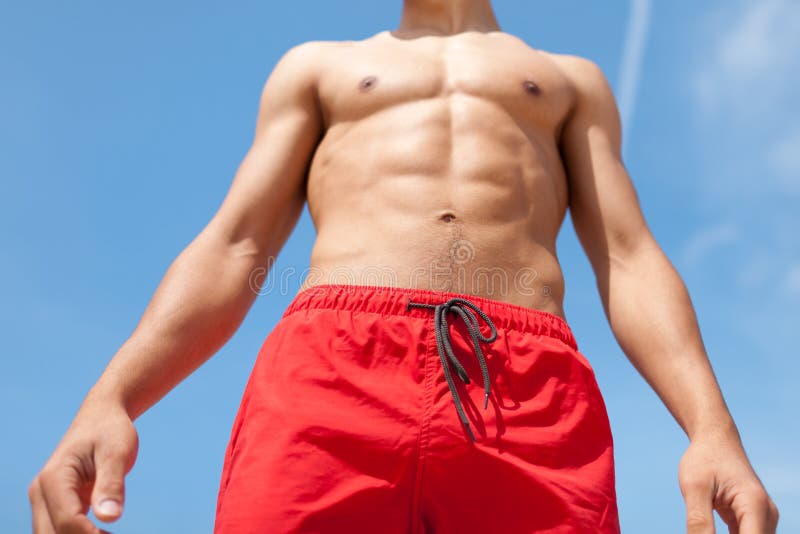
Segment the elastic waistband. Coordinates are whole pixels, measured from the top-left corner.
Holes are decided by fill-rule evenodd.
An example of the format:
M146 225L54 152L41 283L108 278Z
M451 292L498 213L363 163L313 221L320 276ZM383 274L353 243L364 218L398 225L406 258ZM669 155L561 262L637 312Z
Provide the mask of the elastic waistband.
M462 298L472 302L487 314L498 328L518 330L537 335L543 335L559 339L577 351L577 345L574 335L565 320L551 313L484 297L459 293L426 289L383 286L336 284L319 284L307 288L298 293L282 315L286 317L300 310L317 309L331 309L423 318L429 320L432 316L429 310L408 307L409 300L431 304L441 304L452 298Z

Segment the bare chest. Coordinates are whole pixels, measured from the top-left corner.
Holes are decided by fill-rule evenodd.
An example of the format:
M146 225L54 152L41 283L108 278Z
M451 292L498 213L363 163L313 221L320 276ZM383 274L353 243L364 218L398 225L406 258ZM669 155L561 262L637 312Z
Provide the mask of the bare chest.
M549 57L518 43L472 37L440 39L366 41L342 46L332 51L327 66L320 75L319 86L320 101L327 126L360 120L400 106L408 106L422 102L439 102L458 99L470 99L492 107L498 112L507 115L522 126L557 133L569 111L574 98L574 88Z

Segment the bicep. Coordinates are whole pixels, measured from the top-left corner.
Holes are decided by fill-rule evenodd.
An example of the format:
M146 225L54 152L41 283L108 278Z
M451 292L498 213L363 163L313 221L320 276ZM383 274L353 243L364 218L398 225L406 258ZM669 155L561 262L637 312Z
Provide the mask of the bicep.
M210 225L220 233L226 241L259 256L275 255L284 243L298 219L305 201L304 183L309 163L320 137L322 128L313 78L309 73L310 51L301 45L287 52L277 64L263 88L253 142L239 166L227 195Z
M570 186L570 214L578 237L595 271L598 272L609 267L612 262L623 260L652 238L641 210L637 194L621 158L621 129L618 110L611 89L599 68L591 64L585 67L579 82L576 106L563 132L561 146Z

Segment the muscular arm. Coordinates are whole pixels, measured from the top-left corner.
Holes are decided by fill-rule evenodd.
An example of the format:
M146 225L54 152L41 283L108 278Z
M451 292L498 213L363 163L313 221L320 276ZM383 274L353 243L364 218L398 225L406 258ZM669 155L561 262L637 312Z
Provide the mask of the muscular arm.
M643 217L636 193L621 158L621 128L613 95L601 71L594 64L583 61L573 67L578 93L576 105L563 133L561 147L568 173L570 189L570 212L577 235L591 263L607 319L620 346L635 367L657 393L690 438L713 427L733 431L733 425L705 352L694 311L684 283L652 235Z
M683 457L679 478L687 503L689 532L712 532L712 502L726 522L742 525L742 533L768 531L749 527L768 524L767 509L777 514L747 460L735 425L727 408L705 351L694 310L684 283L650 232L640 208L637 195L621 159L621 128L615 100L606 79L598 67L587 60L569 58L564 60L577 88L575 105L563 131L561 149L569 179L571 216L579 239L592 265L607 319L621 348L638 371L656 392L695 446ZM714 455L727 464L712 469Z
M297 221L305 201L304 181L309 161L321 134L322 127L315 89L316 44L310 43L293 48L280 60L264 86L254 139L234 178L228 194L210 222L172 263L131 336L126 340L88 394L58 446L29 487L34 533L73 532L100 534L87 515L90 506L102 521L114 521L121 516L124 499L124 476L133 466L138 449L138 436L132 422L214 354L237 329L257 295L250 283L251 272L279 253Z
M293 48L278 63L263 89L254 139L235 176L229 192L215 216L170 266L134 332L114 357L93 390L99 394L117 397L123 402L132 418L136 418L215 353L237 329L257 296L249 280L255 268L265 265L267 258L277 256L298 220L305 200L303 183L309 160L319 138L321 125L313 77L311 44Z

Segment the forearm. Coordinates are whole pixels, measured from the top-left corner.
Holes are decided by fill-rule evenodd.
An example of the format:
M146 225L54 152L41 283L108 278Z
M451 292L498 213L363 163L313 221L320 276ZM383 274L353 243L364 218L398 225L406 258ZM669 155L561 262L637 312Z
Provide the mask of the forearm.
M162 280L135 330L113 357L85 401L121 402L133 420L142 414L214 354L234 334L257 295L250 285L251 272L262 263L261 255L250 248L229 244L219 233L207 228L175 259Z
M619 344L631 362L659 396L691 440L699 434L710 432L722 432L739 438L711 367L701 337L695 313L687 290L679 275L655 241L647 241L634 252L610 261L605 276L598 276L598 284L610 325Z

